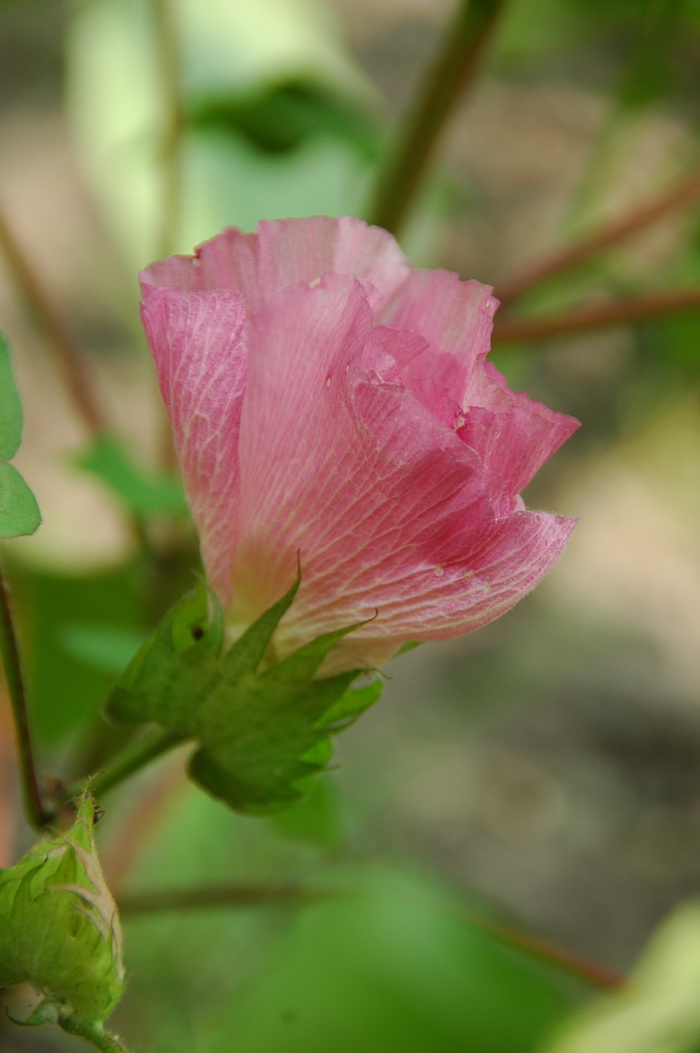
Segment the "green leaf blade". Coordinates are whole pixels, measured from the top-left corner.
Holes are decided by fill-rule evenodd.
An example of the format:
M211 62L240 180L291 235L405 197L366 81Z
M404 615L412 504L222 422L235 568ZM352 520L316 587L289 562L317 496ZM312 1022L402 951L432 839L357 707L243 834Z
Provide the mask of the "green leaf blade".
M14 379L8 343L4 336L0 333L0 460L10 460L16 453L20 445L23 425L23 415L21 403Z
M0 461L0 538L7 539L23 535L32 535L41 523L41 516L35 496L19 472L11 465L5 461Z

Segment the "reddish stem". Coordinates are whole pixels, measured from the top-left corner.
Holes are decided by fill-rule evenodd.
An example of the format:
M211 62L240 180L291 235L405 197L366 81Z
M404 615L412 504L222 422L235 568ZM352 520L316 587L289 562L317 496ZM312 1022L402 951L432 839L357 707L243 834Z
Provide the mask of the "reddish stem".
M75 406L89 431L94 434L106 430L106 423L93 393L93 387L86 375L84 361L60 315L44 287L29 259L13 232L0 207L0 249L4 254L19 290L40 322L49 340L49 344Z
M690 312L700 309L700 287L695 286L634 297L600 302L576 308L561 314L496 320L492 341L495 344L529 342L548 340L567 334L647 320L676 313Z
M617 990L625 986L627 982L626 977L603 965L590 957L573 952L550 941L494 921L471 918L474 924L505 942L546 960L593 986L606 990Z
M552 277L575 267L594 255L649 225L666 214L697 199L700 195L700 171L695 171L666 188L662 192L588 235L553 253L509 281L504 282L498 289L498 298L503 306L510 305L534 287Z

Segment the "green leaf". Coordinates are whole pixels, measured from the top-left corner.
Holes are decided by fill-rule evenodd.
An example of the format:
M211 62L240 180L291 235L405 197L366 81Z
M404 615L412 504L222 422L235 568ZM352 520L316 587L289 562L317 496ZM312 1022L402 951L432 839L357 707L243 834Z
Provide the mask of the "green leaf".
M381 685L371 684L350 692L349 687L362 671L352 670L333 677L314 678L328 653L339 640L357 627L353 626L322 635L279 662L270 664L270 643L279 622L294 600L300 581L299 576L285 595L258 618L228 651L223 651L223 618L221 610L202 588L177 605L131 662L111 692L107 708L111 717L130 723L155 722L200 745L189 764L192 777L210 793L242 811L261 812L298 800L307 778L326 766L330 750L328 735L343 728L378 697Z
M34 533L41 521L41 515L34 495L20 473L11 465L5 461L0 461L0 538L10 538Z
M23 416L21 403L14 380L8 344L5 338L0 333L0 460L9 460L15 455L20 445L23 423Z
M44 998L35 1022L47 1020L52 1007L87 1021L103 1021L111 1012L125 989L119 921L115 905L104 880L94 844L95 805L90 793L84 792L77 801L77 818L67 833L53 836L37 844L14 867L0 872L0 987L29 982Z
M0 334L0 537L5 539L33 533L40 524L41 518L35 497L19 472L6 462L16 454L21 441L23 417L21 404L14 380L7 340Z
M127 509L140 518L147 518L156 514L187 515L188 507L179 479L173 476L145 472L135 465L118 440L108 434L99 435L90 448L77 459L77 465L97 477Z

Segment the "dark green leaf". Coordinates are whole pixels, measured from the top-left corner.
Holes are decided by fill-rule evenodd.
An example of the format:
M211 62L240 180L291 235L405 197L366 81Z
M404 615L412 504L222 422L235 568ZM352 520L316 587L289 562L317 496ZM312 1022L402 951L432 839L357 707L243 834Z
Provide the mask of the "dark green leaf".
M357 104L308 79L295 78L283 83L262 86L259 90L243 95L218 96L200 101L195 107L189 121L196 128L214 128L243 137L259 150L273 154L293 151L313 136L330 136L346 140L360 153L373 158L378 153L379 137L377 126Z

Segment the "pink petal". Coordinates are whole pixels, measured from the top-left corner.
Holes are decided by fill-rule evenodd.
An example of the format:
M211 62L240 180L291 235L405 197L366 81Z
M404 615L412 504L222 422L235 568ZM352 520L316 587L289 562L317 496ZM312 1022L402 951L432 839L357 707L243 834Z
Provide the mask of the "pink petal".
M382 316L392 325L410 328L423 335L427 345L426 351L412 360L402 373L404 380L410 387L427 379L440 387L460 406L467 406L466 392L477 363L488 353L494 313L497 306L490 287L475 281L461 282L456 274L442 270L412 272Z
M454 273L439 271L414 271L384 313L391 324L413 328L425 338L428 347L401 367L401 377L425 406L445 423L457 427L459 436L506 483L507 505L502 511L514 510L514 500L540 467L579 425L574 419L557 413L521 394L510 391L504 379L492 365L484 360L489 349L493 315L497 305L490 288L477 282L461 282Z
M532 400L524 393L512 393L503 377L490 362L478 363L471 380L466 395L469 408L465 415L465 423L457 432L464 442L478 452L480 456L505 482L510 496L515 497L530 481L538 470L579 426L579 422L574 418L554 412L544 405Z
M346 667L363 641L365 661L394 650L406 639L446 638L479 626L511 606L543 576L557 558L572 527L571 520L520 511L500 519L496 513L503 505L503 483L451 429L434 415L399 381L393 355L402 338L410 343L405 358L416 354L416 337L387 327L373 327L373 316L360 282L329 274L314 287L303 285L286 289L249 320L250 367L240 432L240 532L234 567L235 594L230 619L242 626L281 595L293 578L298 552L302 562L303 585L276 638L280 654L330 629L374 618L333 655L333 668Z
M245 312L241 297L229 292L183 293L168 288L149 292L141 308L143 323L156 366L161 393L173 428L176 451L181 464L186 492L200 537L202 556L209 582L223 604L227 604L231 594L231 567L237 520L238 464L238 442L241 408L246 381L247 363L244 332Z
M173 285L192 291L227 289L242 294L249 312L256 310L280 289L304 281L311 281L327 272L352 275L367 283L370 300L376 311L385 305L409 275L410 269L396 242L386 231L350 217L311 217L313 218L259 222L257 234L244 234L232 227L200 246L195 257L174 257L151 265L142 274L142 287L146 296L149 288Z

